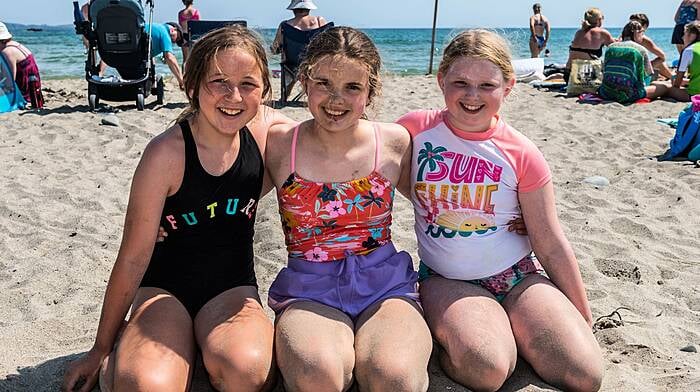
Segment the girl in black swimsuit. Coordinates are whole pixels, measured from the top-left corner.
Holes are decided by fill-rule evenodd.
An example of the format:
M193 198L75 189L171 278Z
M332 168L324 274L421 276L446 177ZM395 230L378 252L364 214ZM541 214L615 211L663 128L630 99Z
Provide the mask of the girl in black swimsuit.
M263 97L270 98L271 90L265 50L253 33L242 26L232 26L207 34L196 43L186 64L184 81L190 104L178 123L153 139L146 148L134 175L121 246L107 286L95 343L88 353L69 367L64 379L64 390L89 392L99 376L101 391L111 391L117 385L124 390L188 390L198 349L211 383L218 390L264 390L274 380L273 345L274 330L260 303L253 266L253 225L264 174L262 153L271 114L261 113ZM154 246L159 223L170 233L170 240ZM131 306L130 320L123 326L125 316Z

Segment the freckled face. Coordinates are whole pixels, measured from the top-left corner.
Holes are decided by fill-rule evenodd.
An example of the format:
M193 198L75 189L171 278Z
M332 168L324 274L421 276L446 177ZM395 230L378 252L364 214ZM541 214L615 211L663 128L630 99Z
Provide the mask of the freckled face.
M443 93L448 111L448 120L451 125L464 132L483 132L495 125L495 117L499 110L504 98L509 94L515 82L514 79L508 82L504 80L502 72L499 67L487 60L477 58L461 57L454 62L444 74L438 73L438 82Z
M339 131L349 129L357 126L369 101L369 76L367 67L358 61L344 57L334 56L326 56L318 61L313 67L310 77L302 82L308 96L308 107L318 125L329 131Z
M254 118L262 101L263 82L262 73L254 57L241 49L232 48L219 52L216 57L216 61L212 62L208 74L199 90L199 100L201 117L220 133L230 134L237 132Z

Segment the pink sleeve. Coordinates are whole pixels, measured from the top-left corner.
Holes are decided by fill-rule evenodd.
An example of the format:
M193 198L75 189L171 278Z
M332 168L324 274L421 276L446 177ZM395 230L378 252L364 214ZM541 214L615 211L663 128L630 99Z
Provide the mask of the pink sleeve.
M198 10L196 8L193 12L190 20L200 21L200 14Z
M396 122L404 127L408 130L412 137L414 137L423 131L432 128L442 120L442 110L417 110L408 113L399 118Z
M506 125L505 132L500 132L498 136L493 139L494 143L503 151L516 173L518 181L518 192L526 193L540 189L551 180L551 171L543 155L533 142L516 130Z

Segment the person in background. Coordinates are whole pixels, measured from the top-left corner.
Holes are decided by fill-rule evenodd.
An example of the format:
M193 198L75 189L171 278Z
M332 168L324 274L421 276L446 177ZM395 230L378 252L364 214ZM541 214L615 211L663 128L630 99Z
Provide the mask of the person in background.
M644 29L641 23L635 20L631 20L623 28L620 42L615 42L608 47L603 65L603 81L598 90L598 94L605 99L611 100L621 103L632 103L644 98L651 100L661 97L667 92L668 87L662 84L649 85L654 71L646 48L642 45L644 34Z
M551 28L548 20L541 12L541 7L540 3L535 3L533 6L533 11L534 15L531 16L529 22L531 34L529 44L531 55L534 58L539 57L540 52L544 50L545 57L549 57L549 51L546 47L551 34Z
M81 12L83 16L84 20L89 21L89 13L90 1L85 2L81 8ZM99 75L102 76L107 68L107 64L100 59L99 66ZM89 51L89 42L85 36L81 35L82 40L85 48Z
M673 80L671 88L668 89L666 96L684 102L690 102L691 96L700 94L700 21L694 21L685 25L683 39L685 46L681 54L676 76ZM683 86L684 76L689 76L689 81L686 87Z
M151 57L156 57L162 54L165 61L178 83L179 88L182 90L184 87L183 76L176 57L173 52L173 43L179 46L183 46L184 38L183 34L178 24L173 22L169 22L164 24L153 24L151 30ZM128 79L130 78L128 74L124 74L122 69L118 69L121 76ZM145 29L148 33L150 25L146 24Z
M666 56L662 49L656 45L652 39L645 34L649 26L649 20L646 14L640 13L630 15L629 20L632 21L636 21L640 23L643 29L640 43L648 52L656 56L651 62L653 69L657 71L658 74L669 80L672 78L672 73L668 66L665 64Z
M684 37L685 31L684 29L685 25L698 19L699 14L698 10L700 6L700 0L682 0L674 16L675 25L672 36L672 44L675 44L680 54L686 46L684 42Z
M569 53L565 73L564 71L565 80L567 80L571 69L572 60L579 59L588 60L601 58L603 54L603 47L615 42L616 40L611 33L602 27L604 17L602 11L597 8L590 8L585 12L581 27L575 34L569 49Z
M310 10L318 9L312 0L291 0L291 4L286 8L294 12L294 18L282 22L278 28L273 42L270 47L272 54L280 54L282 51L282 23L288 24L300 30L305 31L314 30L327 24L327 21L321 16L314 16L310 15ZM293 75L286 75L289 82L286 91L290 93L296 81Z
M191 20L197 21L200 20L200 14L198 10L193 6L193 0L183 0L182 3L186 7L178 12L178 22L182 30L188 38L187 38L182 46L183 58L183 63L187 61L189 51L188 22Z
M7 59L12 75L26 102L31 103L33 108L43 108L43 96L41 90L41 80L38 67L33 54L28 48L18 42L13 40L11 34L4 23L0 22L0 53Z

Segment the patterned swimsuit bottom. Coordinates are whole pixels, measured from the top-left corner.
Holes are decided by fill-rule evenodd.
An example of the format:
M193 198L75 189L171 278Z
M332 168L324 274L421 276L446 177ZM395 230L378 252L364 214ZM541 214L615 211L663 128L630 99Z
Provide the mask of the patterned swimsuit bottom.
M497 300L501 302L511 290L525 279L528 275L538 274L547 277L546 273L534 254L529 254L507 269L490 277L480 279L466 280L464 282L474 284L482 287L494 295ZM431 269L421 261L419 269L419 282L433 276L441 276Z

